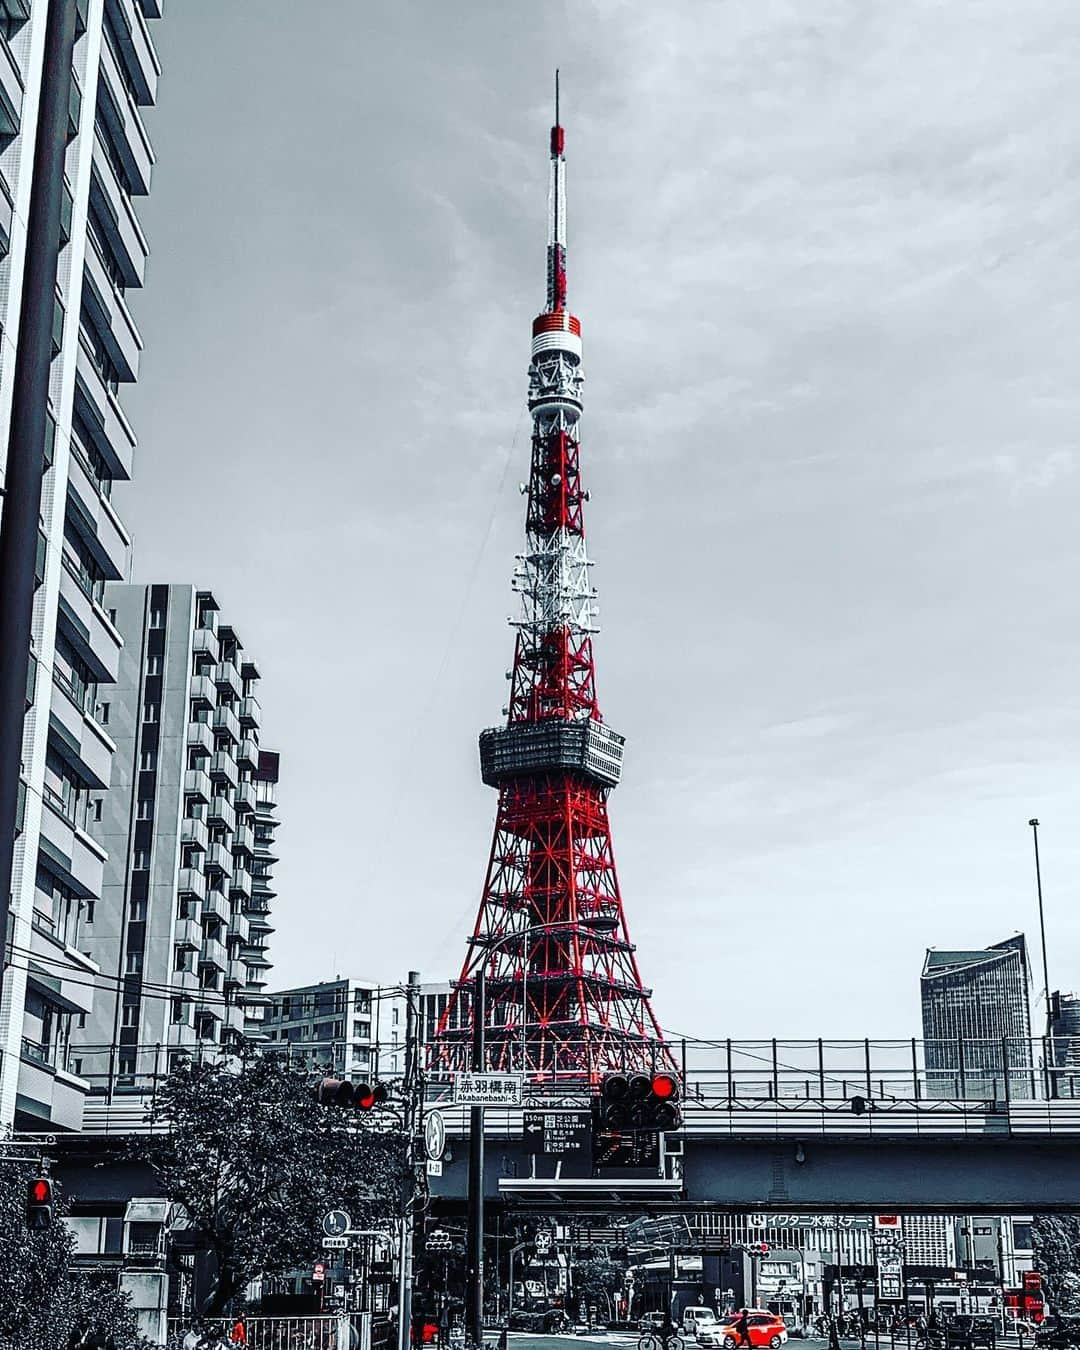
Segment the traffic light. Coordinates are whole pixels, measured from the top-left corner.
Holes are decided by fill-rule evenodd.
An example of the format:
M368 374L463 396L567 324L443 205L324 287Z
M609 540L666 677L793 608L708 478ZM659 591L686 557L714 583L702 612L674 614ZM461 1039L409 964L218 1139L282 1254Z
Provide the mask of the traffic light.
M855 1096L850 1099L850 1108L853 1114L860 1116L866 1113L868 1106L867 1100L861 1096Z
M681 1123L681 1114L677 1105L680 1094L680 1085L674 1075L664 1072L650 1075L642 1073L631 1074L611 1073L602 1078L597 1113L601 1127L618 1132L644 1130L665 1132L677 1129Z
M354 1108L359 1111L366 1112L387 1101L388 1091L384 1084L362 1082L354 1084L348 1080L326 1077L312 1090L316 1101L321 1105L343 1108Z
M28 1182L26 1202L26 1225L29 1231L43 1231L51 1226L53 1215L53 1196L51 1179L45 1177L37 1177Z

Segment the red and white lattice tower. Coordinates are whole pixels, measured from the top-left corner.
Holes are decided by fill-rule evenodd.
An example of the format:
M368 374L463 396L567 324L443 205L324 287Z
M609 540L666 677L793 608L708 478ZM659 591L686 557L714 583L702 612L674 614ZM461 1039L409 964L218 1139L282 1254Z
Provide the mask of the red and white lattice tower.
M579 430L583 378L580 322L566 307L565 162L556 83L556 123L551 132L550 202L546 309L533 323L528 399L533 425L525 552L518 555L513 584L521 599L506 725L480 734L482 780L500 791L494 839L476 927L456 990L430 1049L433 1069L473 1068L468 990L481 963L485 965L487 1064L490 1069L524 1069L531 1083L582 1082L613 1069L671 1066L627 933L610 834L606 800L620 777L624 738L604 725L596 697L592 636L597 630L583 519L584 492L579 469Z

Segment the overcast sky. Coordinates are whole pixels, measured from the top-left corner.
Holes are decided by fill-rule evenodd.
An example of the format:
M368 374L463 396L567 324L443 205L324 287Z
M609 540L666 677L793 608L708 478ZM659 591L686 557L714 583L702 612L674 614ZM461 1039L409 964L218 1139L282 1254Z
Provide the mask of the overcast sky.
M1052 985L1080 987L1080 532L1080 399L1080 8L1071 0L667 0L662 4L504 0L173 0L155 33L165 71L151 124L159 165L142 216L153 248L146 289L133 303L146 343L142 378L124 398L141 437L134 482L119 498L135 537L134 578L209 586L262 666L265 744L283 753L274 986L342 975L386 979L456 975L479 900L496 801L477 775L476 733L499 721L512 649L510 571L521 537L529 433L524 408L531 317L543 306L547 144L553 67L561 65L567 139L571 305L583 321L587 375L582 460L601 608L597 679L606 719L629 738L625 775L610 805L624 901L660 1022L679 1032L718 1036L917 1035L919 974L925 946L979 946L1037 926L1029 816L1041 817Z

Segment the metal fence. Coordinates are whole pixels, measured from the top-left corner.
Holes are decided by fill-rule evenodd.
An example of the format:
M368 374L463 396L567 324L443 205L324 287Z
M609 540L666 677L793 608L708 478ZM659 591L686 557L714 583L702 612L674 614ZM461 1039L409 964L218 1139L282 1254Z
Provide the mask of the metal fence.
M370 1314L354 1313L319 1316L289 1317L245 1317L243 1321L247 1350L371 1350ZM184 1342L191 1328L190 1321L170 1318L167 1350L185 1350ZM200 1331L217 1332L222 1340L228 1345L235 1321L200 1323Z

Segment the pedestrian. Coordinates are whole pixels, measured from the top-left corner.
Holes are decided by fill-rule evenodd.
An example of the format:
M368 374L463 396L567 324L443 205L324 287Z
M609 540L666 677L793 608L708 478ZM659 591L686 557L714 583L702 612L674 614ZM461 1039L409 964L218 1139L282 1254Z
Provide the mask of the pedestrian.
M247 1342L246 1329L243 1317L238 1317L231 1331L230 1340L232 1344L246 1346Z
M747 1309L743 1308L740 1313L738 1318L735 1323L734 1330L739 1338L737 1343L750 1347L751 1343L749 1336L749 1318Z

